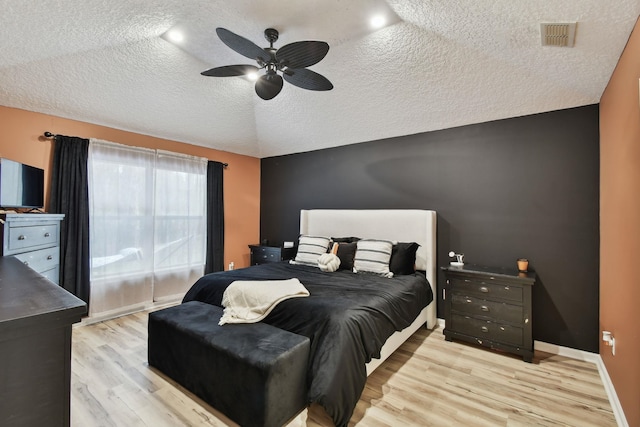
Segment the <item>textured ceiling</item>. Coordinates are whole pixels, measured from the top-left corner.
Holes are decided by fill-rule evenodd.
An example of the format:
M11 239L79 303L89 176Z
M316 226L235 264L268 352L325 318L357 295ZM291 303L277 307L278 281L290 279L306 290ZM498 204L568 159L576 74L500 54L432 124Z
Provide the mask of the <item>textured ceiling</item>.
M263 157L300 152L598 103L640 12L640 0L530 0L524 1L502 0L305 0L227 0L65 0L0 0L0 104L256 157ZM281 32L276 48L298 40L326 40L331 46L327 57L309 68L326 76L335 88L326 92L307 91L286 83L280 95L266 102L254 94L253 83L241 77L227 78L202 77L199 72L217 66L252 62L227 48L215 35L215 27L224 27L264 47L263 29L272 26ZM574 48L542 47L540 40L540 22L579 22ZM371 13L386 13L392 24L376 31L366 24ZM186 41L179 45L168 42L163 35L172 28L183 29Z

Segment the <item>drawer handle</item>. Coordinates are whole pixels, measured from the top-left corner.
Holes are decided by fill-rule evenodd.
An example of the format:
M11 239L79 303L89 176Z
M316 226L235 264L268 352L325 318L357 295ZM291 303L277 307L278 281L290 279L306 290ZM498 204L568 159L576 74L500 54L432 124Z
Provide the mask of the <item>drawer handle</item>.
M48 255L47 258L47 260L52 260L53 258L53 256L52 255Z
M510 291L510 287L509 286L505 286L504 289L508 291L509 289Z
M485 312L489 312L490 311L488 306L483 306L485 305L481 306L481 310Z
M505 328L501 326L500 329L501 331L505 331Z
M470 299L466 299L466 303L472 303L472 300Z
M489 289L487 287L483 286L479 288L480 291L484 293L488 293L489 291Z
M50 237L50 233L48 232L47 231L44 235L44 237Z
M26 236L24 235L20 235L18 238L18 240L25 240L26 238Z
M488 327L484 326L482 326L481 329L481 331L485 333L489 332L489 331Z

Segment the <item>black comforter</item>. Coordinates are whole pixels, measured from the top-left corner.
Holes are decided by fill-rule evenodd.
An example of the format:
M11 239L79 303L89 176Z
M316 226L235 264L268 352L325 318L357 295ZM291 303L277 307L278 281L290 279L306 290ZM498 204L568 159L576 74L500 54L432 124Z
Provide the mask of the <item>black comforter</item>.
M316 402L323 406L337 426L347 425L366 383L366 363L380 356L381 348L389 336L411 324L422 309L432 301L432 291L423 273L386 278L371 274L355 274L347 271L323 272L314 267L291 265L286 262L259 265L242 269L205 275L195 283L185 296L183 302L195 300L221 306L224 290L234 280L275 280L297 278L310 292L310 297L285 300L276 306L263 322L311 338L311 352L308 375L309 381L308 402Z

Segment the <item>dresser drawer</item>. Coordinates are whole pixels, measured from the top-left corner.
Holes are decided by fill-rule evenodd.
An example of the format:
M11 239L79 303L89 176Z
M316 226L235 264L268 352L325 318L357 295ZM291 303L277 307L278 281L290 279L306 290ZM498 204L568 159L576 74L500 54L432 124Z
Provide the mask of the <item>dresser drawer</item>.
M507 301L517 302L521 303L523 300L523 291L521 286L513 285L507 285L492 283L482 280L465 279L457 278L452 278L450 281L453 288L456 292L464 294L470 294L489 299L499 299Z
M454 293L451 297L451 310L466 314L470 316L479 317L484 317L490 319L498 319L502 322L520 324L523 322L524 310L521 305L509 304L501 302L486 300L471 296L462 295Z
M18 254L16 254L15 257L34 270L40 273L51 269L59 265L59 247L54 247Z
M59 284L60 273L59 272L59 267L57 264L55 267L49 270L44 271L40 272L40 274L49 280L57 285Z
M480 340L484 339L511 345L522 346L523 342L523 328L501 324L494 322L456 314L451 315L451 328L457 332L475 337Z
M57 224L51 224L27 226L21 226L9 227L8 234L7 249L4 255L7 255L33 248L48 246L54 246L58 245L59 225Z

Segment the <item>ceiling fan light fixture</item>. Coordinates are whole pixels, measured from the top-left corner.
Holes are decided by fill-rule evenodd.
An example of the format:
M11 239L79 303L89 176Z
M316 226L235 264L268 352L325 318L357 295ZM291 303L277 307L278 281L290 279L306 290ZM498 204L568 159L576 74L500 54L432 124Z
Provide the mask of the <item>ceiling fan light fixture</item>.
M333 89L331 82L323 76L306 68L323 59L329 50L329 46L326 42L318 41L301 41L288 44L278 49L273 47L273 43L278 40L278 31L272 28L267 28L264 33L271 47L261 48L251 41L224 28L218 26L216 33L223 43L238 53L257 62L259 66L251 65L230 65L217 67L201 72L202 76L223 77L242 76L247 79L255 81L255 90L260 99L269 100L279 94L282 89L284 80L300 88L317 91L325 91ZM264 69L264 73L259 72Z

